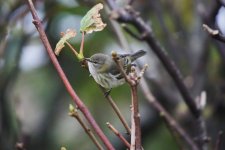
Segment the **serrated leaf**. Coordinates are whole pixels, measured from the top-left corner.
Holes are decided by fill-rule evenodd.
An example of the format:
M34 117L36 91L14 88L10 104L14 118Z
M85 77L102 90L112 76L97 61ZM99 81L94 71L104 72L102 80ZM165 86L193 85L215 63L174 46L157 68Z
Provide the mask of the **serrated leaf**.
M64 46L65 46L65 42L71 38L75 37L76 35L76 31L73 29L68 29L67 28L66 33L62 33L62 37L61 38L56 45L55 50L56 51L54 51L56 55L60 55L59 54Z
M94 31L101 31L105 28L106 24L103 23L101 17L101 16L99 12L102 8L103 10L103 4L99 3L100 4L95 5L92 9L88 11L86 15L82 18L81 23L80 31L83 32L88 33L92 33Z

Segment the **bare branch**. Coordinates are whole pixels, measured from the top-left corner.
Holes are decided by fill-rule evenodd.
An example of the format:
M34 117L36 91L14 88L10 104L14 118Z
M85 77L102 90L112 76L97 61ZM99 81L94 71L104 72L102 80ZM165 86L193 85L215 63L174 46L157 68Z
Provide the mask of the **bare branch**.
M84 115L87 120L93 128L94 130L105 145L109 150L114 150L114 148L108 139L98 125L91 114L88 109L77 95L75 91L73 89L71 85L61 67L55 55L54 54L50 44L46 35L44 29L38 16L34 7L32 0L27 0L32 16L34 20L33 22L37 29L40 35L40 39L41 39L46 49L51 60L57 71L67 90L70 95L75 103Z
M140 118L138 102L137 90L138 80L137 76L135 71L133 71L133 74L135 74L135 76L132 76L132 74L130 78L128 75L127 76L120 62L120 60L117 55L116 52L112 52L112 57L117 65L120 71L123 75L126 81L130 86L131 90L132 103L132 107L131 112L132 110L131 125L131 131L134 131L132 132L131 133L131 150L142 150L141 139L141 131ZM135 134L132 133L134 132Z
M117 136L118 136L118 137L126 146L126 147L130 149L131 145L130 144L123 136L117 129L114 129L116 128L112 126L114 125L112 125L108 122L106 123L109 128L110 129L111 129L113 133Z
M85 131L86 133L90 138L99 150L104 150L104 149L98 141L97 139L91 130L87 125L85 125L84 121L83 121L78 112L78 109L75 109L71 104L69 107L69 115L77 120L82 127Z
M140 84L141 87L145 97L152 105L161 115L163 118L171 128L172 129L190 146L192 150L198 150L198 148L192 139L186 132L176 121L165 109L152 94L147 84L146 83L145 79L143 78L141 83Z
M125 128L128 135L132 134L131 133L131 130L128 124L122 114L120 110L110 95L109 94L104 97L109 101L109 102L115 112L123 125ZM99 85L100 88L103 92L104 94L106 92L104 88Z

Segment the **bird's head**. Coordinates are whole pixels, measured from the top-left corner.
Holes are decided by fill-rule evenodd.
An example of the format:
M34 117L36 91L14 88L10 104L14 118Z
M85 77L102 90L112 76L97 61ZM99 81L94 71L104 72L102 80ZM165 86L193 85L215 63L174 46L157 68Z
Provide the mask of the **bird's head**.
M88 61L89 68L92 67L94 67L91 69L95 69L96 72L105 72L103 71L107 69L107 61L109 58L110 57L104 54L98 53L99 54L95 54L89 58L85 58L86 61Z

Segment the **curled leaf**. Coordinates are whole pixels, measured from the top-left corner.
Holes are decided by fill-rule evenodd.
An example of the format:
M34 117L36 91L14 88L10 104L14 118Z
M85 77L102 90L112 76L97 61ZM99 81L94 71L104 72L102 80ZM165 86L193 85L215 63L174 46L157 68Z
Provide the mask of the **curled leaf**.
M92 33L94 31L100 31L104 29L106 25L102 21L101 16L99 12L102 8L103 10L103 4L99 3L100 4L95 5L92 9L88 11L86 15L82 18L81 23L80 31L83 32L88 33Z
M68 29L67 28L66 33L62 33L62 37L61 38L56 45L55 50L56 51L54 51L56 55L60 55L59 54L64 46L65 46L65 44L67 41L68 40L71 38L75 37L76 35L76 31L73 29Z

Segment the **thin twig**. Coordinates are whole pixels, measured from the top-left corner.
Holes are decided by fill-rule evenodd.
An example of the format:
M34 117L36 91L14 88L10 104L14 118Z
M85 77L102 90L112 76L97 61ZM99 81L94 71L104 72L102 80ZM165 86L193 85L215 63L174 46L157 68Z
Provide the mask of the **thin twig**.
M85 131L86 133L90 138L99 150L104 150L104 149L98 141L97 139L91 130L87 125L85 125L84 121L83 121L78 112L78 109L75 109L71 104L69 107L69 115L77 120L82 127Z
M53 51L46 35L44 29L38 16L34 7L32 0L27 0L32 16L34 20L33 22L37 29L40 35L40 39L41 39L46 49L51 60L57 71L67 90L70 95L75 103L84 115L85 117L92 127L102 141L109 150L114 150L114 148L108 139L98 125L91 114L88 109L85 105L81 100L73 89L71 85L61 67Z
M128 124L122 114L120 110L110 95L109 94L104 97L109 101L109 102L115 112L123 125L125 128L128 135L132 134L131 133L131 130ZM106 92L104 88L99 85L100 88L103 92L104 94Z
M225 43L225 36L220 33L219 30L215 30L209 27L208 25L204 24L203 25L204 30L208 32L209 35L215 39L224 43Z
M220 146L222 142L222 138L224 133L223 131L219 131L218 136L216 142L216 144L214 150L219 150Z
M108 122L106 123L109 128L109 130L110 128L112 132L117 136L118 136L118 137L126 146L126 147L130 149L131 145L130 144L123 136L117 129L114 129L116 128L112 126L114 125L112 125Z

